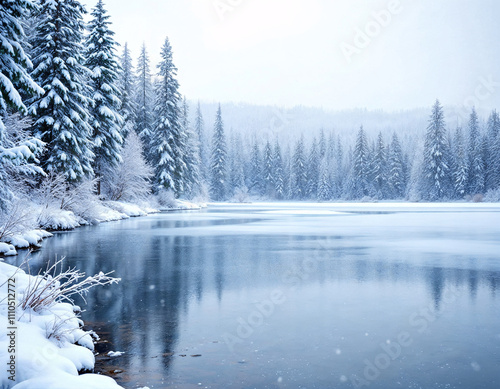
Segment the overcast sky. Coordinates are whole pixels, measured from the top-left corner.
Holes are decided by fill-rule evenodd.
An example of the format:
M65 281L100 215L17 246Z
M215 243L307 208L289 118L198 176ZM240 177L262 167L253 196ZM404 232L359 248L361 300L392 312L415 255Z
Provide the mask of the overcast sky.
M135 59L144 40L153 63L158 62L160 49L166 36L170 38L174 51L174 61L179 70L180 91L190 99L227 102L244 102L285 106L305 105L337 110L358 107L392 110L431 106L437 97L446 105L469 105L473 102L482 109L500 108L500 0L404 0L398 1L354 0L105 0L119 43L127 42ZM82 0L89 10L96 4L94 0Z

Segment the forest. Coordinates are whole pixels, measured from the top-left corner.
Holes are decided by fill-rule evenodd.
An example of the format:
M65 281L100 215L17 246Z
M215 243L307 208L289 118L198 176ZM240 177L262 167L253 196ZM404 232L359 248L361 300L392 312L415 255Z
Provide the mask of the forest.
M90 192L98 199L134 202L154 198L161 201L170 197L219 201L249 201L253 199L328 201L336 200L483 201L498 201L500 197L500 117L496 110L487 118L479 118L473 106L466 126L449 129L441 103L437 99L429 113L425 135L421 138L383 134L370 138L361 125L354 140L332 131L314 128L299 137L286 137L286 128L277 136L261 137L256 127L254 135L244 137L236 130L226 131L222 103L209 119L202 115L203 102L190 101L181 94L171 43L167 37L161 51L161 61L154 70L144 44L135 62L126 43L122 46L115 41L109 14L100 0L92 10L88 24L84 22L85 8L77 1L42 1L23 0L8 3L1 8L1 40L0 199L0 209L7 214L14 203L26 200L42 203L49 197L64 197L76 190L81 197Z

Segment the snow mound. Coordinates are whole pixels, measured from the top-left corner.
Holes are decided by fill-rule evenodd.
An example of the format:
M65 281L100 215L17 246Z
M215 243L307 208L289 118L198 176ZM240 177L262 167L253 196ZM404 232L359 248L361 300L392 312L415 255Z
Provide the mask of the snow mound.
M17 255L17 252L14 246L10 244L6 243L0 242L0 256L10 256Z
M52 236L52 234L44 230L36 229L38 230L32 230L24 233L6 237L4 239L5 243L9 243L15 247L19 249L23 249L31 247L39 247L43 239Z
M147 212L139 207L138 205L127 203L115 201L107 201L103 204L107 207L111 209L131 217L146 216Z
M82 219L76 216L73 212L65 210L53 208L49 208L42 213L39 218L39 226L44 229L53 230L69 230L73 229L82 225Z
M112 357L118 357L124 354L124 352L118 351L109 351L107 354L107 356Z
M17 307L15 311L16 341L16 359L15 380L17 384L13 386L7 372L0 374L0 387L16 389L68 389L116 389L121 387L111 378L96 374L85 374L79 375L79 372L93 370L95 362L93 351L93 344L90 334L80 328L82 322L75 314L76 307L67 303L55 303L50 306L39 311L35 311L28 307L23 310L21 303L29 285L33 285L35 277L28 275L22 270L10 265L0 262L0 284L6 284L8 278L15 277ZM0 360L5 361L11 357L8 351L10 339L6 331L1 331L0 336ZM8 307L5 303L0 305L0 322L8 323ZM7 301L7 288L0 288L0 301Z

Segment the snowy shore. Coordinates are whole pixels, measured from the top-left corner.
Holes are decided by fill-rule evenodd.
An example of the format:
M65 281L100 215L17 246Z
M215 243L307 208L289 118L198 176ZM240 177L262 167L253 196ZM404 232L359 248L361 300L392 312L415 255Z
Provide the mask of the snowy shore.
M93 337L98 335L82 330L83 322L78 315L80 308L69 303L58 300L48 306L36 309L25 304L28 295L33 294L33 287L42 277L27 274L21 269L3 262L1 257L17 255L17 249L37 248L41 246L42 240L53 235L46 230L69 230L80 226L141 216L162 211L185 210L199 209L204 206L177 199L174 205L159 210L146 204L137 205L123 202L109 201L102 202L95 207L91 217L83 218L70 211L52 208L48 210L35 210L39 215L39 228L20 232L3 237L0 245L0 323L9 330L0 332L0 361L6 368L0 372L0 389L68 389L112 389L120 387L112 378L92 373L95 365ZM47 285L51 277L46 277L36 287L42 295L50 293Z

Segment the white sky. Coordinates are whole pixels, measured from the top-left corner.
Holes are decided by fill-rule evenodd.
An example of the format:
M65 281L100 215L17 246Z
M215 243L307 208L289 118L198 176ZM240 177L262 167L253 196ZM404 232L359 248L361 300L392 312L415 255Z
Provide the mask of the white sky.
M174 61L179 70L181 90L189 99L226 102L244 102L285 106L306 105L338 110L358 107L392 110L431 106L436 97L445 105L470 105L471 100L481 109L500 108L500 0L195 0L194 0L104 0L110 14L117 40L121 43L128 42L133 57L137 58L142 41L146 43L152 62L156 64L165 36L169 37L174 49ZM373 35L361 50L348 61L340 48L342 43L354 45L357 29L369 28ZM391 20L383 26L374 18L374 12L388 13L389 3L400 3L392 9ZM97 0L82 0L90 11Z

